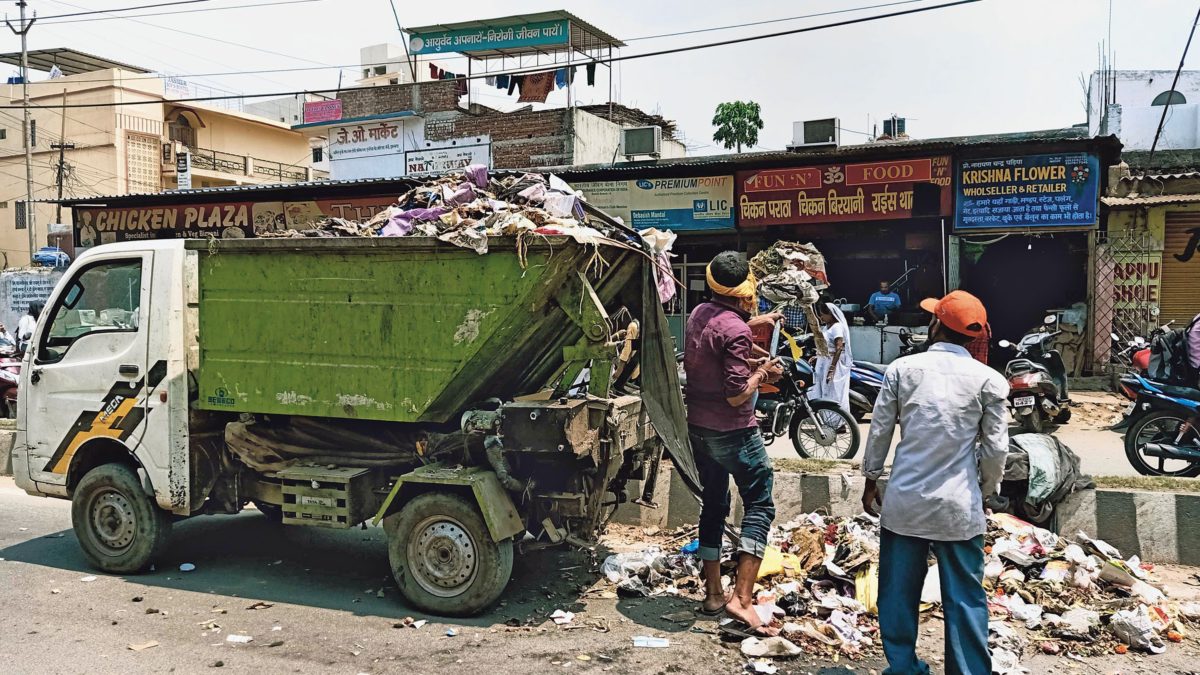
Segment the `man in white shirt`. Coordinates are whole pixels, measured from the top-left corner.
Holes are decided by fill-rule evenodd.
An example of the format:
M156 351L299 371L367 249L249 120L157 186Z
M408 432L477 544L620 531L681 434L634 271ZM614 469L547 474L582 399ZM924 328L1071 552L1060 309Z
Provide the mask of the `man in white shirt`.
M16 337L19 351L22 355L26 350L30 339L35 329L38 318L43 308L42 303L30 303L26 314L18 320Z
M1007 408L1008 385L1003 377L972 357L964 345L983 334L988 321L982 302L964 291L955 291L940 300L927 299L920 306L934 314L927 351L896 360L886 370L885 381L874 408L862 469L867 481L862 504L869 513L881 512L881 547L878 609L884 651L889 662L888 675L916 675L930 672L927 664L916 657L920 597L930 548L936 556L945 617L945 672L975 675L990 675L991 664L987 641L988 608L983 582L984 498L998 492L1008 447ZM897 421L902 431L881 508L877 482L883 470Z

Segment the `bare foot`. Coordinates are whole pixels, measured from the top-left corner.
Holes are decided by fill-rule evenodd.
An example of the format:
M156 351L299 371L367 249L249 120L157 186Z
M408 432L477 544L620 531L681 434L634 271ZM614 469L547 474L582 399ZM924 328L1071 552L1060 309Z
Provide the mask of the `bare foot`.
M732 596L732 591L727 591L722 595L718 596L714 595L707 595L702 604L702 610L707 613L716 613L728 604Z
M766 637L779 636L780 630L769 625L764 625L753 606L744 604L740 598L731 597L726 604L725 611L728 615L745 623L753 633Z

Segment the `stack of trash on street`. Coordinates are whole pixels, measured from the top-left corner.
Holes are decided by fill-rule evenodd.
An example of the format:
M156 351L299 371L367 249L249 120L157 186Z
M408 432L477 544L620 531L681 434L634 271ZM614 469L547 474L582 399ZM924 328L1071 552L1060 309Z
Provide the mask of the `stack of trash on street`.
M488 236L515 235L569 236L586 243L630 242L630 230L586 204L582 194L557 177L531 173L492 177L483 165L472 165L463 170L428 179L399 196L396 203L363 223L332 217L304 229L273 230L265 229L255 232L258 237L386 237L429 236L483 253L487 252Z
M1020 661L1036 652L1073 658L1134 651L1161 654L1170 642L1182 642L1189 624L1200 619L1200 603L1172 603L1153 575L1153 567L1134 558L1125 560L1113 546L1080 533L1072 538L1062 537L1007 514L990 515L985 550L985 580L991 618L988 634L997 673L1021 673ZM763 620L782 629L780 638L746 638L740 645L746 657L784 657L803 653L831 658L841 655L857 657L880 649L877 613L879 542L879 520L866 514L851 518L833 518L810 514L773 528L756 587L756 608ZM678 551L666 552L656 547L607 557L601 570L620 594L646 596L681 595L702 589L694 541ZM921 597L923 612L940 615L941 594L937 567L932 557ZM733 579L728 576L722 581L730 588ZM733 549L727 545L726 556L732 559Z
M828 277L826 273L824 257L814 245L795 242L779 241L755 255L750 261L750 267L758 282L758 294L772 310L780 310L788 306L801 308L804 312L809 326L819 325L813 307L818 301L820 291L828 287ZM815 331L814 337L818 354L827 354L827 346L821 331Z

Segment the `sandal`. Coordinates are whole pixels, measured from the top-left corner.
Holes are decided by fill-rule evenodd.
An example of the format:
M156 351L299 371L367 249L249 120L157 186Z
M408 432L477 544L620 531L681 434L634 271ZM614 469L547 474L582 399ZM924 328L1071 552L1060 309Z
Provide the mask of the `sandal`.
M722 636L739 639L744 639L753 637L760 639L770 637L765 631L766 626L763 624L753 627L738 619L732 619L729 621L718 624L718 629Z
M698 611L701 614L707 616L717 616L723 614L727 603L726 601L716 608L711 610L704 607L702 603Z

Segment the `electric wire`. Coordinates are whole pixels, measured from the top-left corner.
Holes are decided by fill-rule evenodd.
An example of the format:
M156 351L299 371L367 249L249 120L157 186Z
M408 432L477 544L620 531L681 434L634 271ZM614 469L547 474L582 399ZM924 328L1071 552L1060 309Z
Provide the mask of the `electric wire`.
M86 19L73 19L61 21L39 21L39 25L60 25L84 22L90 22L161 16L171 16L196 13L201 13L282 5L302 4L325 1L323 0L274 0L276 1L227 6L203 8L176 11L147 13L127 16L111 16L93 17Z

